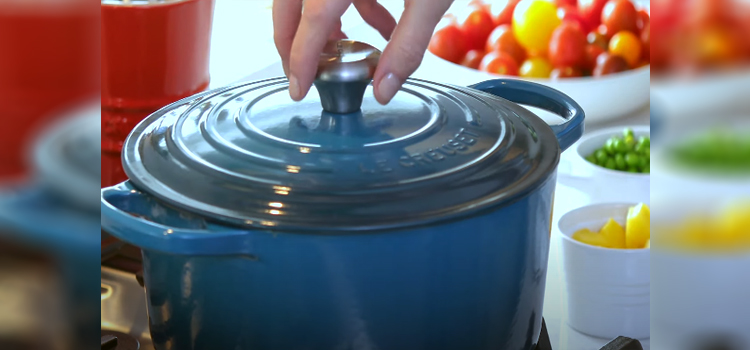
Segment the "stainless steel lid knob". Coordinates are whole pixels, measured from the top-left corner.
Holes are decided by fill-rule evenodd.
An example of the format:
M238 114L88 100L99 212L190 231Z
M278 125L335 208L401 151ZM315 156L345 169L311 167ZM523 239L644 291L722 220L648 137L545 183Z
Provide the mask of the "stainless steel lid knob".
M358 111L361 106L365 90L372 80L381 54L379 50L365 43L349 40L328 41L320 57L316 79L314 83L319 93L322 107L327 113L346 114Z

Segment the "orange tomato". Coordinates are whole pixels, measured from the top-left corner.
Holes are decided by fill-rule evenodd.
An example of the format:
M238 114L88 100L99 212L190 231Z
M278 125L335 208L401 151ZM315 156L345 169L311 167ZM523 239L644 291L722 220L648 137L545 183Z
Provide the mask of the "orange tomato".
M502 75L518 76L519 72L519 68L517 63L510 55L500 52L490 52L484 56L480 65L479 69L486 72Z
M635 34L638 33L637 23L638 15L634 5L630 0L610 0L603 9L601 21L606 26L608 34L613 35L622 31L629 31Z
M485 52L481 50L470 50L465 56L463 60L461 61L461 65L470 68L474 69L478 69L481 62L485 55Z
M640 39L636 35L629 31L620 31L611 38L609 45L609 52L614 55L619 56L625 59L630 67L633 67L637 65L641 57L641 52L642 44Z
M526 51L517 41L513 33L510 25L500 25L494 29L488 38L485 49L488 52L496 51L497 52L503 52L514 58L519 65L525 60L527 55Z

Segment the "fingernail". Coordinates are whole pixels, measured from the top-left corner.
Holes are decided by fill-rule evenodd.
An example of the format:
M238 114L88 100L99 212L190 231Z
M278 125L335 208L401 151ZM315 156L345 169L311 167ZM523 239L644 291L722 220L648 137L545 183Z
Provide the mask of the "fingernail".
M289 78L289 90L290 96L293 100L297 101L299 100L300 90L298 82L295 76L291 75Z
M389 73L382 78L378 86L378 93L383 101L379 101L383 104L386 104L391 100L401 87L401 81L393 73Z

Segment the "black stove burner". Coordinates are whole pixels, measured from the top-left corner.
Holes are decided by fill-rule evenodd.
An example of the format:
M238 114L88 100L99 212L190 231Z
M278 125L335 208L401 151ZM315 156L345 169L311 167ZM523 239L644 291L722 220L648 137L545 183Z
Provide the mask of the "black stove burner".
M643 350L641 343L637 340L620 336L622 337L618 337L600 349L601 350ZM534 350L553 350L546 325L545 321L542 319L542 327L541 332L538 343Z
M140 350L140 344L136 338L132 336L119 332L112 331L106 330L102 330L101 335L101 350Z

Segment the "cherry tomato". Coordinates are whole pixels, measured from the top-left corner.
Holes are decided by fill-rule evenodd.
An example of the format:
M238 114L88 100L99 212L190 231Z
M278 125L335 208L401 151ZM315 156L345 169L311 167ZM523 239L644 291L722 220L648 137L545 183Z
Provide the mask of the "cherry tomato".
M564 78L581 77L582 73L579 69L572 67L564 67L562 68L556 68L552 70L551 75L551 79L559 79Z
M588 24L579 13L578 8L574 6L566 5L558 8L558 17L564 22L570 22L578 24L580 28L583 32L589 32Z
M602 34L597 31L591 31L587 36L587 40L588 44L591 44L599 46L603 48L604 49L608 49L609 41L609 40L606 36Z
M597 58L602 54L606 52L601 46L592 44L588 44L586 48L586 56L584 66L585 69L591 71L596 67L597 62Z
M569 6L577 7L578 5L578 0L555 0L555 3L558 7Z
M481 50L470 50L465 56L461 62L461 65L474 69L478 69L480 64L482 60L485 55L485 52Z
M435 32L431 40L428 48L430 52L441 58L454 63L457 63L461 61L468 50L467 49L464 40L463 35L456 25L449 25Z
M552 65L545 59L537 57L528 59L524 62L520 68L519 73L521 77L528 78L549 78L553 69Z
M628 63L622 57L609 54L605 52L598 56L597 60L597 64L593 72L593 76L599 77L616 73L621 72L628 70Z
M587 44L585 34L575 25L570 23L564 22L555 30L550 41L549 52L549 58L554 67L579 67L584 65L586 52L585 49Z
M510 25L512 22L513 13L516 6L521 0L501 0L497 1L493 1L490 5L490 12L493 18L495 26L506 24Z
M650 17L648 13L645 9L640 9L637 13L636 27L640 34L649 22L650 21Z
M603 9L607 2L607 0L579 0L579 7L580 13L587 23L589 28L596 28L601 22L601 17Z
M561 22L557 14L557 8L553 3L543 0L522 0L516 7L513 14L513 21L512 28L518 42L527 50L539 52L545 52L549 46L549 42L553 32Z
M601 21L607 28L607 33L613 35L621 31L629 31L633 33L638 33L637 22L638 15L634 5L630 0L610 0L603 9L601 16Z
M494 28L494 22L489 12L484 8L480 6L473 6L468 9L459 15L458 20L458 26L464 36L468 49L483 49L487 38Z
M480 70L491 73L502 75L506 75L517 76L519 73L519 67L515 60L510 55L499 52L489 52L482 60L480 64Z
M609 53L624 58L630 67L636 66L640 60L642 45L641 41L634 33L627 31L620 31L611 38L609 45Z
M515 59L516 63L520 65L527 57L526 51L517 41L511 29L510 25L502 25L495 28L495 30L490 34L485 49L488 52L496 51L497 52L503 52L508 54Z

